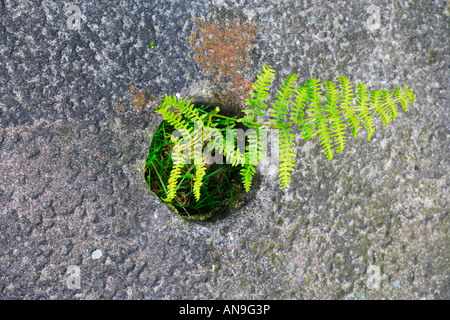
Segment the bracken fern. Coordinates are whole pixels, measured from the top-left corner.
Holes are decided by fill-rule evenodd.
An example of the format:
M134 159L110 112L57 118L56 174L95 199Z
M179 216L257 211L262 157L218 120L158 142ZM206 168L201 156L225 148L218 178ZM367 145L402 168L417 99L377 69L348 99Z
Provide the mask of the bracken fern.
M247 133L248 143L243 154L236 146L236 136L227 136L226 142L211 140L207 145L208 150L214 149L224 154L228 163L242 167L240 171L245 190L249 192L257 164L264 156L265 146L261 138L266 128L279 129L279 167L278 172L281 189L286 187L290 184L291 174L294 170L295 154L294 150L296 136L300 135L302 139L309 140L317 137L327 159L332 159L335 153L342 152L347 144L347 126L351 129L352 135L356 140L359 130L363 128L367 133L367 139L370 140L375 130L375 117L379 118L382 124L386 125L398 117L398 104L406 112L410 102L415 102L415 95L406 85L403 89L395 88L392 93L388 90L370 92L364 84L360 83L355 87L347 78L340 76L337 83L326 81L322 83L316 79L308 79L304 85L296 85L299 76L294 74L287 77L282 83L269 110L266 103L269 99L270 86L275 76L275 71L265 65L259 74L248 99L243 118L229 117L218 114L218 108L206 114L200 115L193 104L187 101L166 95L157 111L172 125L178 130L186 130L195 138L188 142L179 139L175 141L179 152L199 143L204 135L187 124L196 121L203 124L203 129L213 128L220 124L232 129L237 123L241 123L254 130ZM195 162L194 194L197 202L200 198L200 189L205 171L205 164L198 149L194 148ZM175 164L171 172L167 188L168 192L166 201L172 199L175 195L180 172L180 166ZM265 117L268 110L270 115L270 123L257 122L258 117ZM187 160L181 156L179 160Z

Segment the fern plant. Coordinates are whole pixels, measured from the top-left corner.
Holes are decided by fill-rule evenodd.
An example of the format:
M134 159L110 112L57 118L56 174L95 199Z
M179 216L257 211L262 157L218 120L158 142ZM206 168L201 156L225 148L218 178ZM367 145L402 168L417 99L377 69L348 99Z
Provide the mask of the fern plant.
M291 174L294 170L295 158L294 146L297 134L306 141L317 137L327 159L332 159L335 154L343 151L347 143L347 127L351 130L353 136L356 140L360 129L367 131L367 139L370 140L375 130L375 118L379 118L384 126L396 119L400 105L406 112L410 102L415 102L413 91L406 86L402 89L369 91L364 84L358 83L355 87L346 77L338 77L338 82L325 81L321 83L318 79L309 79L302 85L297 85L298 75L294 74L284 79L269 109L266 103L269 99L270 86L275 76L275 70L265 65L259 74L248 99L242 118L230 117L219 114L220 108L202 114L188 101L166 95L157 111L174 127L187 133L182 137L174 140L174 148L179 156L173 158L180 162L175 162L170 174L165 201L171 201L175 196L181 173L182 163L190 160L188 155L193 149L195 169L193 193L197 202L201 197L200 191L205 173L206 164L201 152L203 148L221 153L232 166L241 166L240 172L245 191L250 190L258 162L263 158L265 145L260 138L266 129L274 128L279 130L279 164L278 173L281 189L290 185ZM236 138L226 139L226 143L215 138L205 144L205 132L216 129L219 124L230 130L240 123L251 129L247 136L247 145L243 151L238 148ZM270 123L257 122L258 117L265 117L268 111L270 115ZM199 123L202 128L196 128L192 123Z
M178 113L174 112L166 115L170 117L171 122L164 120L154 134L149 150L144 172L148 186L158 197L166 201L167 205L176 213L188 219L201 220L208 219L217 212L217 209L226 206L236 206L241 205L243 189L240 183L239 167L225 164L211 163L204 159L200 159L203 163L188 161L189 156L183 153L194 141L198 143L199 139L192 139L187 135L190 131L186 129L184 141L174 134L175 127L170 123L177 124L181 123L181 132L185 129L192 127L195 131L195 123L178 117ZM210 126L216 127L222 133L227 122L221 119L212 119ZM208 143L203 143L202 149L207 150L222 145L221 140L213 140ZM201 117L209 112L200 107L197 111ZM202 138L207 138L208 134L212 135L209 130ZM204 123L207 124L208 118Z

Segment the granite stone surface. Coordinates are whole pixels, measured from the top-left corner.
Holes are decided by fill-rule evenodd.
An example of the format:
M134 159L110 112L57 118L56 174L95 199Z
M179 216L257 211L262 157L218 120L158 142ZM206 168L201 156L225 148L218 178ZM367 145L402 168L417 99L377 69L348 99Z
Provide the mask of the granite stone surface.
M449 192L449 2L410 0L313 1L259 0L163 1L103 0L71 1L1 0L0 11L0 299L450 299ZM232 88L253 81L265 63L278 72L271 92L273 97L283 78L295 72L301 82L311 78L335 81L340 74L355 83L364 82L371 91L407 85L413 88L418 100L385 128L378 120L372 141L368 142L363 131L357 141L350 137L346 150L327 161L316 139L308 142L298 139L296 167L289 187L280 191L276 173L259 171L249 202L223 216L206 222L187 221L174 214L148 189L144 177L144 165L153 134L163 119L154 110L165 93L213 103L235 102ZM225 49L243 58L237 71L217 77L194 58L193 32L199 31L199 21L226 27L231 20L251 29L255 36L247 48ZM217 71L224 66L217 60Z

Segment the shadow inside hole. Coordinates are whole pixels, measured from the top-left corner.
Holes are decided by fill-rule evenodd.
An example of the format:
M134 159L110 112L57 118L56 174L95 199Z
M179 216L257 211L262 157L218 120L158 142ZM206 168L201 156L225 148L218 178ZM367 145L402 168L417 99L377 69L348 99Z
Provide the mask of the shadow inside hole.
M210 111L217 107L221 108L220 109L220 114L225 116L232 117L237 116L239 119L245 115L242 111L242 106L241 106L234 102L228 101L226 97L216 92L211 99L204 99L198 96L192 99L191 103L198 107L203 106L207 106L207 110ZM224 103L225 100L228 103Z
M205 221L196 221L196 223L213 223L218 221L223 220L231 216L236 209L241 209L247 205L256 195L256 190L258 190L261 182L261 176L256 172L253 178L252 187L249 192L242 192L237 200L238 202L233 207L228 205L226 206L220 207L212 217ZM242 183L241 181L238 182Z
M195 171L193 164L185 166L182 178L178 180L177 196L171 201L165 203L172 211L187 219L214 222L226 218L232 214L233 208L237 208L247 203L249 194L244 192L240 172L241 166L234 166L227 164L224 157L223 164L213 164L208 167L206 177L203 181L200 198L198 203L193 195L192 189L193 185L193 175ZM163 121L153 136L144 171L145 179L149 188L162 200L167 197L167 188L171 170L173 164L170 157L171 145L170 136L174 128L167 121ZM207 112L214 109L216 105L212 107L202 107L208 105L206 102L200 103L196 101L195 107L203 112ZM227 116L234 116L230 114Z

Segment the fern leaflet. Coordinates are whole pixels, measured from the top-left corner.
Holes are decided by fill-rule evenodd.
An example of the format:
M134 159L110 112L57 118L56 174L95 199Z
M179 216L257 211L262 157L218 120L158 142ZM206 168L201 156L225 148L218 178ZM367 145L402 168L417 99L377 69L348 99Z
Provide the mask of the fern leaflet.
M331 135L335 138L336 153L341 152L345 147L347 140L345 130L345 124L339 112L338 106L339 96L339 92L336 85L332 82L328 81L325 81L324 84L326 88L326 95L327 99L325 104L327 111L329 115L329 119L331 123Z
M384 105L383 96L383 92L378 90L371 93L372 100L372 103L375 110L376 115L379 117L382 122L383 125L385 126L390 123L391 119L389 113L385 110Z
M357 87L357 103L360 110L360 116L363 126L368 134L368 141L369 141L374 132L374 120L370 113L368 109L370 100L368 91L365 85L360 82Z
M340 100L341 98L341 108L344 112L345 116L348 120L349 124L352 129L352 133L355 139L357 139L357 130L361 128L359 125L359 120L358 118L350 106L353 102L354 97L353 90L353 86L346 77L337 77L340 83L341 95Z
M263 71L257 76L257 80L253 86L253 91L249 93L252 97L245 100L249 108L242 111L246 114L242 120L242 122L248 124L255 121L256 115L264 116L267 106L265 102L269 97L269 92L270 85L274 77L275 71L266 65L263 66Z
M280 131L279 150L280 154L279 159L279 167L278 171L281 184L280 188L285 188L290 183L291 173L293 170L295 154L292 148L295 144L294 142L295 134L290 133L291 128L288 126L281 126ZM295 89L294 84L299 76L294 74L286 78L283 83L274 103L272 105L271 115L273 124L283 124L287 114L291 97Z

